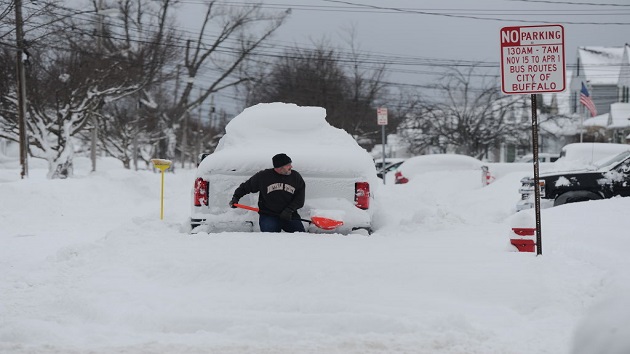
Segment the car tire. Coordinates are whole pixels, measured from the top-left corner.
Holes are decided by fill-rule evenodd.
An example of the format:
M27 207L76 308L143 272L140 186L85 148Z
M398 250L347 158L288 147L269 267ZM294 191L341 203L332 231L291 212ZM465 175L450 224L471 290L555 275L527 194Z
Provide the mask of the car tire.
M557 206L570 203L580 202L592 200L599 200L603 197L593 192L587 191L571 191L562 194L556 198L554 202L554 206Z

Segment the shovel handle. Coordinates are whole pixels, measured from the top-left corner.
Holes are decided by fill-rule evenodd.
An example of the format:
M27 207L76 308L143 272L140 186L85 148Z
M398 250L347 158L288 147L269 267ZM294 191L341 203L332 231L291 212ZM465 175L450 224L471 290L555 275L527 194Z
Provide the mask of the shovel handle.
M254 207L246 205L236 203L232 205L236 206L235 207L244 209L256 212L260 211L259 210L259 208ZM312 221L311 220L303 219L299 219L304 222L312 223Z
M315 217L310 220L301 218L298 220L312 224L318 227L325 230L332 230L344 224L342 223L344 222L335 220L322 217ZM254 207L246 205L236 203L232 206L256 212L259 212L259 208Z
M235 203L236 204L232 204L236 207L252 211L258 212L259 210L259 208L254 207L246 205Z

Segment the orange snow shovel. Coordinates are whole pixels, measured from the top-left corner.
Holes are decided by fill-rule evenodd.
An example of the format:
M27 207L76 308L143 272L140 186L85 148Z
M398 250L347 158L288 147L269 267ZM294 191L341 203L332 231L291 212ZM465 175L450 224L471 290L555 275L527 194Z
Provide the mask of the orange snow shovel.
M336 220L328 218L316 216L312 216L311 220L305 219L300 219L301 221L311 223L315 225L315 226L324 230L333 230L339 226L343 225L343 221ZM234 206L240 208L252 211L258 212L259 208L254 207L246 205L240 204L235 203Z

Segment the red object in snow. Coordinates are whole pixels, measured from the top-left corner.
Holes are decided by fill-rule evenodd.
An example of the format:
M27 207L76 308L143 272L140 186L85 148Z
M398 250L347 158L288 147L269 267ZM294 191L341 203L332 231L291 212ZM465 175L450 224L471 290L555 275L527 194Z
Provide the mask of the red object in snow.
M510 243L516 247L519 252L535 252L536 243L535 238L536 228L512 228L512 230L515 235L510 239Z
M408 183L409 180L405 177L404 177L400 171L397 171L395 174L395 184L403 184Z

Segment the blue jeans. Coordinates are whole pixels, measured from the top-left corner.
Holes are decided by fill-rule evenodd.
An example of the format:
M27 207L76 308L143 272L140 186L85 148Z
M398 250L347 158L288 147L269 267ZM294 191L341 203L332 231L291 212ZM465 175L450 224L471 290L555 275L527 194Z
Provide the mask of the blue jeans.
M261 232L277 232L284 231L288 233L299 232L306 232L301 220L284 220L279 217L261 214L259 214L259 224Z

